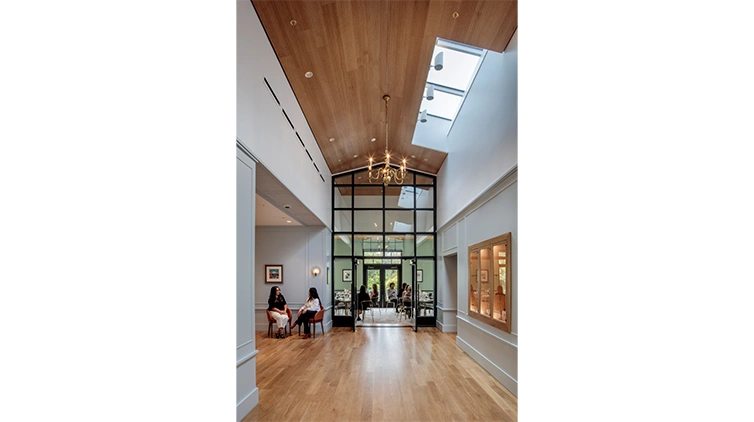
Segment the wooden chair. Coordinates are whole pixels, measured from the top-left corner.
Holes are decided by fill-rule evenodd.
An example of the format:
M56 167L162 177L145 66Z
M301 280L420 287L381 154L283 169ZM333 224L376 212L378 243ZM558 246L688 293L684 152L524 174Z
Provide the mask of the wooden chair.
M395 309L397 309L396 304L388 299L385 303L386 310L390 308L391 306Z
M372 317L372 321L374 324L374 316L372 308L372 301L370 300L365 300L360 302L361 309L364 316L363 320L367 319L366 318L366 314L367 310L369 310Z
M278 322L271 316L271 312L267 309L268 327L268 337L272 337L272 326ZM287 309L288 323L284 328L283 326L284 333L287 332L290 336L291 332L290 326L292 318L292 311L289 309Z
M316 323L319 322L322 328L323 335L325 331L323 322L324 318L324 312L325 312L323 307L318 311L313 317L308 320L309 324L312 324L312 338L316 337ZM300 337L301 334L301 327L299 324L298 329L298 333Z

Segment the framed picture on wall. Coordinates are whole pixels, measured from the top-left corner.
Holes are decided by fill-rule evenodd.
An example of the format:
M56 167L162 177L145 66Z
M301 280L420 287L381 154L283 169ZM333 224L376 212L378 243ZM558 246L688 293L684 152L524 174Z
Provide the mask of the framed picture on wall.
M417 282L423 282L423 270L419 269L417 271Z
M481 270L481 276L480 281L483 282L488 282L489 280L488 270Z
M265 265L265 283L283 283L283 265Z
M342 271L342 276L343 282L352 282L352 270L350 269L345 269L343 270Z

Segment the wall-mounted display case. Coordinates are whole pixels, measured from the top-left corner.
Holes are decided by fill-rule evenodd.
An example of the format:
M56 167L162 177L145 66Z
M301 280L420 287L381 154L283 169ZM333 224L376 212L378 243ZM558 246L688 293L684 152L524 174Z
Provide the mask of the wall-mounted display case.
M500 236L472 245L468 248L469 260L469 312L470 316L507 332L511 331L510 317L512 284L510 267L511 257L511 233L509 232Z

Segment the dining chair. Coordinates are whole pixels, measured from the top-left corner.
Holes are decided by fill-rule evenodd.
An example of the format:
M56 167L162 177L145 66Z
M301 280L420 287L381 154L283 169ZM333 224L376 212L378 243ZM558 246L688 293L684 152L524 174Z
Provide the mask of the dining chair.
M364 320L366 317L366 311L369 310L372 317L372 321L374 324L374 314L371 306L372 302L371 300L366 300L359 302L361 303L361 307L362 313L364 316Z
M320 322L322 329L323 336L325 332L323 323L324 317L324 312L325 312L323 307L318 311L313 317L309 319L309 324L311 324L312 332L312 338L316 338L316 323ZM298 331L299 337L301 334L301 325L298 325Z
M278 322L272 317L271 312L267 309L268 327L268 337L272 337L272 326ZM283 327L284 333L287 332L289 336L291 332L290 326L292 318L292 312L289 308L287 309L288 323Z

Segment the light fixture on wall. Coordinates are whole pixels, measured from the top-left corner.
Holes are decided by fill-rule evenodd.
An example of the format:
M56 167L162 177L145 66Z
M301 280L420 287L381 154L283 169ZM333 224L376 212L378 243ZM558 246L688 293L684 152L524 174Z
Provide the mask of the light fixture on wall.
M386 138L385 159L384 166L373 171L372 166L373 162L373 158L369 157L368 175L370 183L380 182L386 186L392 181L394 183L399 185L403 183L406 173L406 159L404 158L401 165L398 169L392 168L390 165L390 155L388 147L388 102L390 98L388 95L384 95L383 99L385 102L386 134Z
M443 62L444 54L441 50L435 57L435 64L430 67L433 68L437 71L439 71L443 69Z
M423 110L422 110L420 114L419 121L422 123L426 123L427 121L427 110L425 109Z
M321 270L317 267L315 267L312 269L312 273L316 278L319 275L320 271Z
M427 88L427 95L423 97L430 101L434 100L434 94L435 88L434 90L434 85L428 85Z

